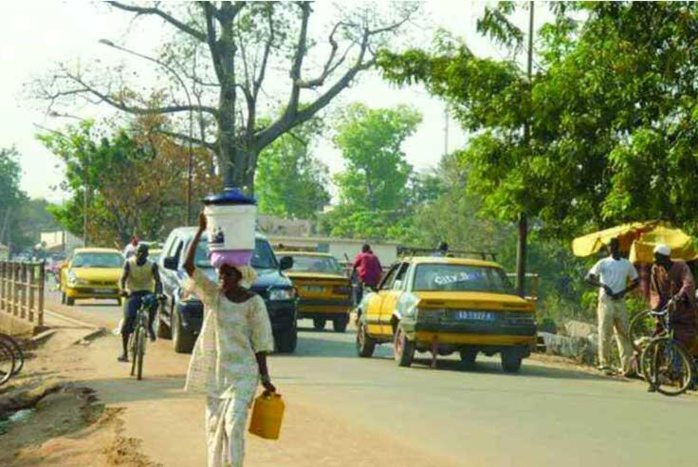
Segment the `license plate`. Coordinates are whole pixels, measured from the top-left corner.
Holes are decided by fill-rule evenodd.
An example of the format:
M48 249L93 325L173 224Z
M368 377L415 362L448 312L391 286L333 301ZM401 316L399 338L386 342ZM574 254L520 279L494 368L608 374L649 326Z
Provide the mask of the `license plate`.
M311 292L316 292L320 293L325 292L325 287L321 286L314 286L310 285L312 286L306 286L305 289L306 291Z
M114 290L110 289L95 289L94 288L93 293L101 295L111 294L115 293Z
M492 312L482 311L457 311L453 313L456 320L481 321L494 321L496 315Z

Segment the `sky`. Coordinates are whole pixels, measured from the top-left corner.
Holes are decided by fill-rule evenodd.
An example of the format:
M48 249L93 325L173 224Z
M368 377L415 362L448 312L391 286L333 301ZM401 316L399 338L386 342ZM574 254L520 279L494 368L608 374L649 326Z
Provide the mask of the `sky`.
M37 141L35 135L43 128L59 129L72 121L46 116L46 103L30 99L30 87L36 79L49 77L56 63L77 60L86 65L95 60L124 60L115 56L116 52L99 43L99 39L108 39L118 43L125 41L145 52L158 43L162 30L156 24L151 28L129 28L130 15L111 11L105 4L71 1L57 2L4 2L0 7L3 26L0 30L0 60L2 64L0 75L0 147L15 146L21 155L22 177L21 188L33 198L45 198L53 202L65 201L70 195L57 187L63 179L63 167L58 159ZM446 139L445 104L417 87L398 89L384 82L373 72L367 72L334 102L330 109L353 102L362 102L373 108L410 104L423 114L423 121L415 134L406 141L403 147L407 160L417 171L435 167L446 148L453 150L465 143L466 135L450 120ZM500 56L504 55L475 32L476 20L486 3L442 0L423 3L425 16L419 22L424 26L408 39L415 41L428 40L435 28L443 28L464 38L473 51L479 55ZM332 173L343 170L341 155L328 140L320 140L315 149L316 156L329 167ZM84 118L97 118L111 114L111 109L103 107L96 109L75 109L74 115ZM317 14L328 16L330 9L323 6ZM516 21L525 23L525 12Z

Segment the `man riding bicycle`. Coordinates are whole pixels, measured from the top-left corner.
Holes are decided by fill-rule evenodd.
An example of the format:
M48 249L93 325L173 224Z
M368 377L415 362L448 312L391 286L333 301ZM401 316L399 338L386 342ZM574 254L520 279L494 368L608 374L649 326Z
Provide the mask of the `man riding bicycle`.
M123 352L117 359L123 362L128 362L128 344L130 336L133 331L138 310L141 306L144 297L154 292L158 295L162 295L162 286L157 265L148 259L149 247L145 244L141 244L137 247L135 255L125 261L123 272L120 281L120 287L124 296L129 297L124 307L124 315L123 324L121 329ZM153 324L155 316L155 311L149 309L148 324L148 329L151 341L155 341L155 334L153 328Z

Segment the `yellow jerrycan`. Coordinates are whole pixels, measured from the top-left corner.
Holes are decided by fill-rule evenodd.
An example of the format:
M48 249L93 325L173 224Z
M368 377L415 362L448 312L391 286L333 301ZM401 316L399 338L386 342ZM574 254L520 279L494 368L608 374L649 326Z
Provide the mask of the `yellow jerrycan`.
M249 430L250 433L261 437L265 439L277 440L279 437L285 406L280 394L276 393L272 393L266 394L264 393L257 397L254 402Z

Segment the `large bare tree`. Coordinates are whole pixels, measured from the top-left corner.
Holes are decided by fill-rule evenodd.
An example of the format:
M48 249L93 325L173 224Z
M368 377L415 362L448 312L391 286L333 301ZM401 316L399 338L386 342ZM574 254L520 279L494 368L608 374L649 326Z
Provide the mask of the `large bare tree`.
M168 135L214 150L225 186L245 187L252 192L258 155L263 149L282 135L311 118L324 108L363 71L374 65L376 51L410 20L418 7L414 4L396 4L385 13L379 13L366 3L350 11L337 9L333 21L321 32L313 33L314 4L307 2L196 2L185 4L167 4L160 2L130 4L108 1L111 9L133 15L133 22L147 19L160 21L172 32L155 57L127 48L108 39L102 40L104 44L141 58L154 67L169 84L163 85L161 80L150 89L144 89L142 74L115 64L97 71L96 65L86 67L62 62L50 77L39 82L38 95L49 102L49 111L54 115L73 110L77 99L85 99L92 103L105 103L124 112L137 115L168 114L181 125L161 130ZM187 116L196 115L197 132L183 130Z

